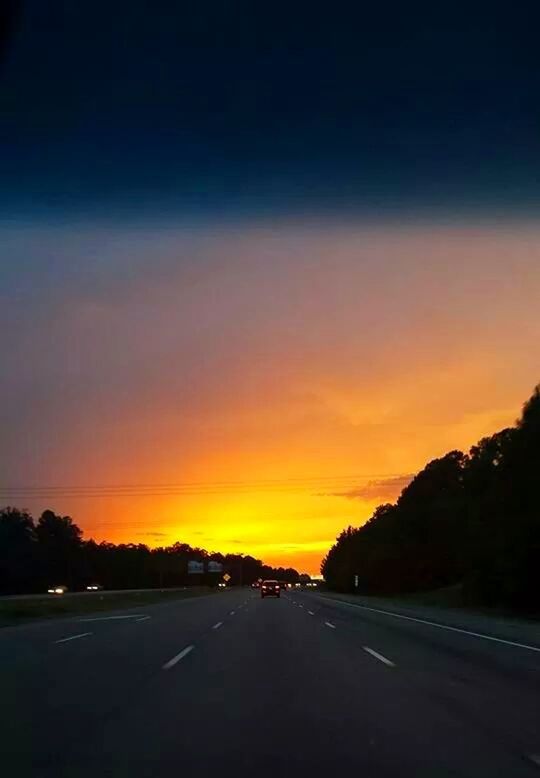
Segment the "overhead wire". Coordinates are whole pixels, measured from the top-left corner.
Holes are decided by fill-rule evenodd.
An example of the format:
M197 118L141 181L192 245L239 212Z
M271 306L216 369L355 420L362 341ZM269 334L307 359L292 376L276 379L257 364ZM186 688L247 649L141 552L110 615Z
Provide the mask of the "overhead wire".
M409 477L409 473L364 473L343 475L293 477L274 479L269 479L226 481L191 481L171 483L89 484L22 485L0 486L0 498L12 497L17 498L52 498L56 497L71 498L188 496L233 493L308 491L319 489L346 489L361 481L380 480L390 480Z

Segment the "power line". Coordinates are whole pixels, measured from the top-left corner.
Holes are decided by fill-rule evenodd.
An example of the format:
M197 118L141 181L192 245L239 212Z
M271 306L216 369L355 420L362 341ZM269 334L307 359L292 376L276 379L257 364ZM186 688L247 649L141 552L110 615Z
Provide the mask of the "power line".
M346 475L291 477L290 478L228 481L128 484L44 485L17 485L0 487L0 497L29 498L46 498L63 497L76 498L185 496L231 493L247 493L257 491L288 491L316 489L345 489L349 485L372 479L387 480L410 477L410 473L363 473Z

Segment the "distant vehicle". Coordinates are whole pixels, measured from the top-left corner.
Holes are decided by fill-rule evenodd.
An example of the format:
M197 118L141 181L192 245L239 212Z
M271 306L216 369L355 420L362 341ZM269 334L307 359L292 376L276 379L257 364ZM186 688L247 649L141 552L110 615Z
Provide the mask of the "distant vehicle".
M283 581L280 581L279 584L281 590L286 591L288 587L288 586L287 582Z
M68 589L67 586L63 585L58 585L60 586L55 586L50 588L47 590L49 594L56 595L62 595L66 593Z
M295 583L295 588L301 588L301 583L297 583L299 582Z
M219 582L218 584L218 588L224 589L228 585L224 582Z
M251 584L252 588L258 588L260 587L260 583L257 581L256 581Z
M91 584L86 587L87 592L88 591L98 591L103 589L103 586L99 584Z
M276 580L266 580L262 582L261 589L261 597L271 596L280 597L280 583Z

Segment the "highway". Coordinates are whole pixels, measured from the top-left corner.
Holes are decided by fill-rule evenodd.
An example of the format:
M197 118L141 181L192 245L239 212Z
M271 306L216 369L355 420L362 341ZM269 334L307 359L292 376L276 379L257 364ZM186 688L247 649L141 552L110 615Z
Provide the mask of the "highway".
M378 778L393 776L540 777L540 644L533 633L512 628L511 635L497 621L486 619L476 631L464 617L463 626L407 612L407 617L311 593L293 591L279 598L261 599L256 591L237 589L194 599L0 629L0 750L3 775L38 778L200 776L307 777L342 774Z

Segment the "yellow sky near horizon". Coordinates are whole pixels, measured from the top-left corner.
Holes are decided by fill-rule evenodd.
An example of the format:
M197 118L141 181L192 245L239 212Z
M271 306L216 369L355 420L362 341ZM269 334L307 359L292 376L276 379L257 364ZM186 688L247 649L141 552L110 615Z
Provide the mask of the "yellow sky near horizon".
M305 454L302 459L306 483L295 467L291 483L273 484L262 489L248 486L250 479L256 483L271 472L286 480L288 470L265 471L262 463L247 469L240 456L240 471L247 484L220 491L220 486L209 486L215 492L173 496L96 498L92 500L70 500L74 517L83 517L84 535L119 542L143 542L151 546L167 545L179 540L210 550L235 553L250 553L270 564L290 566L312 574L318 573L321 560L341 530L349 525L358 526L365 522L380 502L393 501L398 495L402 485L394 474L385 480L370 461L345 462L343 470L331 472L352 477L326 481L328 470L322 481L307 482L308 478L325 471L316 468L319 461L315 450L310 457ZM399 460L404 464L391 472L412 473L433 457L456 447L466 448L485 434L513 423L519 412L519 402L515 408L482 413L462 421L452 436L447 429L434 428L435 436L411 444L411 460L406 457L406 447L400 442ZM360 487L373 497L350 498L343 495ZM231 473L230 464L222 473L226 479ZM414 454L419 450L427 452L423 457ZM221 471L212 467L213 478ZM371 471L374 477L359 477ZM160 470L157 466L152 468L152 473ZM441 446L440 438L447 442Z
M195 234L172 230L144 236L84 234L65 256L100 256L100 271L80 287L54 291L40 326L16 336L17 369L9 375L17 398L29 397L29 412L6 425L6 438L17 455L7 461L6 475L12 483L73 485L198 483L210 485L184 495L27 499L25 506L36 512L48 507L73 516L89 538L160 545L180 540L212 550L250 553L266 561L318 574L321 558L344 526L364 523L378 503L397 497L401 484L394 478L416 472L431 459L455 448L467 449L480 438L514 422L540 376L540 316L540 231L535 225L493 226L334 226L323 229L287 224L270 229L250 228ZM362 495L352 499L343 494L356 489ZM109 277L116 262L122 271ZM46 237L35 237L40 249Z

